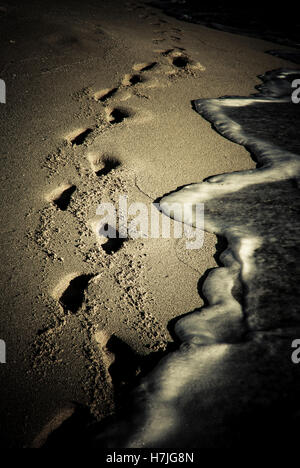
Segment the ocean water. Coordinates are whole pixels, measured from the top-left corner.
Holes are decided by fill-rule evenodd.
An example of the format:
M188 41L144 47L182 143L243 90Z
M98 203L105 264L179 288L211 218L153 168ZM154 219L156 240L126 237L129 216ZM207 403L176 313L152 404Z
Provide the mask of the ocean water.
M217 99L201 99L194 102L195 111L212 123L212 129L237 144L245 146L257 162L257 169L218 175L164 195L160 201L160 210L176 219L177 213L170 209L171 204L205 204L205 229L227 240L227 247L220 257L220 266L210 272L202 288L207 301L205 307L186 314L175 323L175 332L181 343L178 350L167 355L142 381L132 394L132 401L117 422L99 430L96 425L87 437L87 444L96 447L168 447L187 448L253 446L273 444L290 445L296 444L300 413L299 391L300 387L300 367L291 361L293 339L300 338L299 288L299 208L300 140L299 135L300 105L292 102L293 82L300 77L299 70L280 69L261 75L262 84L253 95L246 97L225 97ZM192 213L187 223L193 225L194 221ZM180 208L177 219L182 219Z
M268 50L267 53L284 59L297 64L300 64L300 51L293 49L295 50L286 50L281 49L277 50Z
M239 278L247 290L246 301L243 305L244 317L248 329L255 330L278 327L286 323L297 323L299 319L297 298L299 275L297 256L299 249L297 238L299 230L299 192L298 187L300 171L300 106L292 102L291 96L294 89L291 84L300 77L300 71L281 69L266 73L261 78L263 82L258 88L259 92L247 98L229 97L218 99L195 100L194 107L202 116L213 124L214 129L227 138L247 148L257 162L257 169L214 176L199 184L193 184L164 197L160 203L162 211L168 214L168 203L205 203L205 228L225 237L229 244L229 250L240 264ZM177 328L184 328L184 323L179 322ZM276 283L278 287L273 291L271 286ZM266 299L266 290L270 291L270 296ZM214 288L209 290L213 297ZM275 297L277 306L273 308ZM193 218L189 222L193 226Z
M300 47L300 22L294 2L287 2L283 5L278 2L268 3L259 2L255 0L247 3L243 2L234 2L230 0L216 0L208 2L200 2L197 0L153 0L149 2L151 5L161 9L168 15L172 16L180 20L194 23L220 30L259 38L284 45L294 47Z

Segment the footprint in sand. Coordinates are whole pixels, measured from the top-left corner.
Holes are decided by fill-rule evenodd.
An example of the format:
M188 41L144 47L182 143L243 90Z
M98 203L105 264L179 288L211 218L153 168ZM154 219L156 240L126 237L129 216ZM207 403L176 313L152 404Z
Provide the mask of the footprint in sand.
M106 368L109 374L111 381L115 388L122 387L132 382L139 373L141 369L140 364L140 357L132 350L130 346L114 334L110 336L103 330L100 330L95 333L94 338L101 351L103 354L103 360L106 364Z
M171 28L171 31L179 34L182 34L183 32L181 29L177 28Z
M153 69L157 64L157 62L144 62L146 63L137 64L133 66L134 72L138 72L140 73L126 74L121 82L121 86L119 87L106 88L101 90L94 93L94 99L99 102L106 104L110 98L114 97L119 90L123 87L132 87L136 85L145 81L145 78L139 74ZM75 137L72 137L71 141L74 142ZM123 116L126 117L126 115Z
M200 71L204 71L205 67L199 62L196 62L189 57L185 52L185 48L175 47L169 49L157 51L161 55L168 58L169 63L176 69L179 71L180 70L193 72Z
M80 308L84 300L84 292L87 287L89 282L94 275L90 274L83 274L78 276L71 280L67 288L63 293L59 299L59 302L65 311L70 312L75 314Z
M74 131L69 134L66 138L67 142L71 144L73 146L77 146L81 145L85 143L88 137L93 131L93 129L89 128L82 128Z
M158 53L163 56L167 56L171 54L173 51L174 53L175 48L170 48L168 49L164 49L166 50L162 49L157 50L154 52Z
M158 44L167 40L164 38L156 38L158 39L154 39L151 41L155 44Z
M72 195L75 191L76 190L76 186L72 184L68 183L67 183L60 186L54 190L49 194L46 196L46 200L52 203L58 208L63 211L66 211L70 203Z
M76 314L81 307L83 303L85 290L86 290L90 281L95 275L93 274L88 274L84 273L80 274L74 273L75 274L70 274L63 278L58 284L52 294L53 298L56 299L66 314L71 313Z
M101 246L105 253L109 255L112 255L119 251L128 240L127 238L121 238L120 235L119 231L115 229L107 224L106 224L99 230L98 234L101 240L106 240L105 242L101 242ZM114 237L107 237L107 232L114 232Z
M106 223L104 224L100 223L99 215L98 217L97 215L89 221L90 227L96 237L98 245L106 254L110 256L116 253L121 250L124 244L129 242L128 236L124 237L121 236L119 231L113 226Z
M121 166L121 161L116 157L112 155L106 154L104 154L100 156L96 154L91 153L89 154L88 154L87 158L90 163L92 169L96 176L101 177L101 176L105 176L108 174L113 170Z
M144 81L142 76L139 74L126 74L123 79L122 81L122 85L126 87L131 86L135 86L135 85Z
M133 66L133 70L140 72L150 71L151 70L155 68L158 63L159 62L151 62L147 63L148 62L144 63L136 64Z
M113 87L115 88L107 88L97 92L94 94L94 98L96 101L105 102L110 98L115 95L119 88L117 87Z
M172 63L175 67L180 68L186 68L190 63L190 62L188 57L183 55L179 55L172 58Z
M106 109L106 113L107 121L111 124L113 125L121 123L126 119L132 116L132 113L126 109L118 107L114 108L108 108Z

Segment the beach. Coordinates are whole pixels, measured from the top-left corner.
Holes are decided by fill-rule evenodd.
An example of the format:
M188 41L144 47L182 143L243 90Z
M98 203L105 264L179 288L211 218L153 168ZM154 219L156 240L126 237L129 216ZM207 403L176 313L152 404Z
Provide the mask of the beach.
M6 343L6 363L1 365L1 440L4 447L41 447L51 432L83 407L91 420L101 422L118 413L139 381L179 344L174 332L174 321L205 304L202 287L207 272L219 265L219 256L226 246L224 238L206 230L201 249L186 249L186 238L152 237L148 232L142 238L106 239L99 235L99 205L105 203L118 207L122 195L129 204L140 203L150 211L152 203L179 187L200 182L214 175L254 169L256 164L248 150L213 130L210 122L195 111L192 101L227 96L250 96L261 82L258 77L269 70L298 67L289 61L264 52L283 46L252 37L241 36L178 20L143 2L87 1L84 6L79 2L14 2L0 4L1 43L0 76L6 83L6 103L1 105L1 215L2 219L1 260L1 317L0 338Z

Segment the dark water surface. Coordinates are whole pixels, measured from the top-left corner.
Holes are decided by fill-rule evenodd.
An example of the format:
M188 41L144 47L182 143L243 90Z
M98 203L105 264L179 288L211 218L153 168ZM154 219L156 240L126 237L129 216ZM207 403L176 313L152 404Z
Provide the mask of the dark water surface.
M203 2L195 0L154 0L148 3L154 6L162 9L165 13L178 19L207 26L225 31L257 37L270 41L285 45L296 47L300 47L300 21L295 2L277 2L267 3L255 1L251 2L235 2L223 0L215 0L211 2L207 1Z

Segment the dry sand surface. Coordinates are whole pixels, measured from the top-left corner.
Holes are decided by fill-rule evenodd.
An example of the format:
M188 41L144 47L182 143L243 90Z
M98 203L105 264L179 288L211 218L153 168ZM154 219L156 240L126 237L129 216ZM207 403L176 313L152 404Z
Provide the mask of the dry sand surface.
M1 365L1 408L2 441L10 446L40 445L48 433L73 412L68 403L74 401L87 407L99 421L112 413L137 376L155 362L172 345L172 319L202 306L201 281L207 270L217 266L216 253L222 246L213 234L206 233L201 250L186 250L185 239L129 239L122 243L112 240L105 243L95 234L96 208L102 202L118 203L119 195L128 195L128 203L143 202L150 208L151 202L182 185L200 181L215 174L253 168L255 164L246 150L220 136L193 109L191 103L193 99L229 95L249 95L259 81L256 77L268 70L289 65L283 60L264 53L275 44L218 31L172 19L143 2L99 1L29 2L13 2L0 4L1 47L0 76L7 84L7 103L1 106L1 247L1 337L7 344L7 365Z

